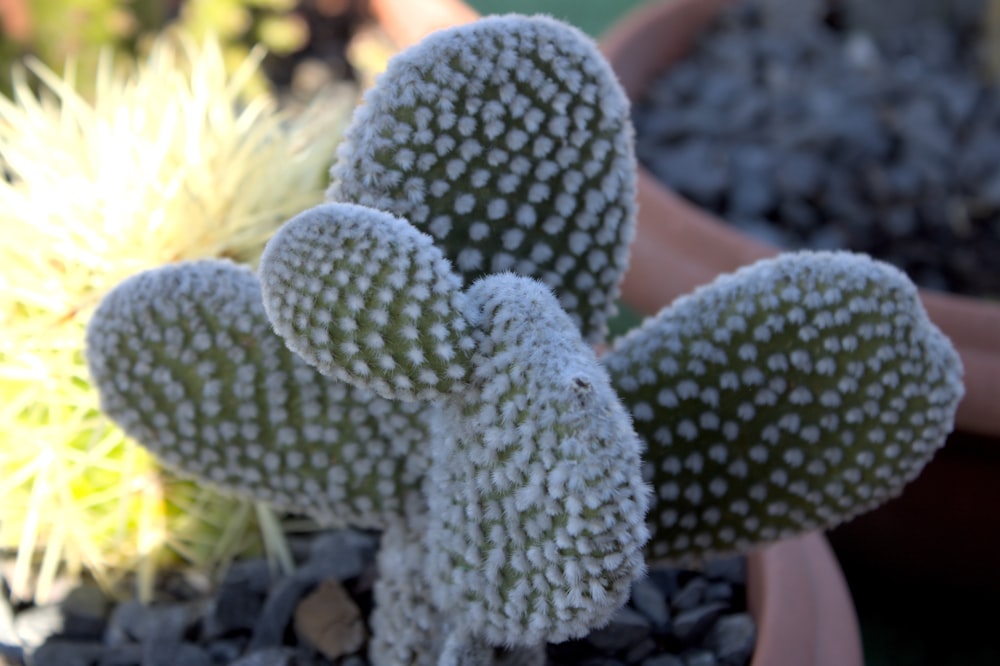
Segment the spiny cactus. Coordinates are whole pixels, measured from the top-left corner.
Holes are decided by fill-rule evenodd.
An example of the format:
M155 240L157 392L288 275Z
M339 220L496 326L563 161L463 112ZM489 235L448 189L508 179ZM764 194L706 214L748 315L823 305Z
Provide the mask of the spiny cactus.
M632 580L643 570L642 548L648 536L644 520L649 490L641 480L640 443L597 358L546 286L531 279L512 275L491 276L475 282L466 292L451 292L456 279L444 259L431 254L417 261L429 238L392 215L351 204L327 204L317 207L287 222L269 243L260 263L263 296L269 313L279 313L278 333L285 331L284 321L295 321L290 342L330 340L308 351L336 365L341 342L325 335L331 320L348 331L361 330L369 314L322 297L315 283L317 266L336 275L348 255L377 275L395 274L404 256L416 270L433 275L452 310L452 329L470 333L459 345L466 353L449 360L466 363L460 392L438 395L430 442L433 469L425 488L429 509L427 576L437 606L452 609L454 631L474 634L491 644L528 646L580 636L603 623L626 601ZM420 306L424 297L398 287L384 306L396 316L363 333L392 341L409 305ZM388 357L387 368L410 362L417 377L425 367L409 357L410 345L379 344L376 351ZM364 303L378 303L384 280L361 280L353 297ZM393 382L391 378L345 373L347 378L363 389ZM315 248L311 263L301 260Z
M86 342L89 369L101 397L101 408L134 438L172 467L236 493L312 515L329 524L381 529L401 516L408 505L420 501L419 487L428 462L426 416L420 403L385 400L366 390L325 378L287 349L274 333L264 311L258 280L250 269L225 260L202 260L171 265L141 273L121 283L104 298L91 319Z
M650 516L654 531L650 549L655 557L683 561L738 550L800 532L835 525L896 495L945 441L962 391L960 358L946 337L929 321L912 282L899 270L859 254L802 251L759 262L685 296L618 342L604 360L619 393L632 410L638 430L648 443L658 501Z
M433 35L394 58L356 112L332 170L331 200L357 203L390 212L433 236L467 284L482 275L509 270L542 280L556 291L562 306L580 326L587 342L596 342L606 334L606 319L612 314L633 233L636 179L628 101L611 69L590 38L572 27L547 17L493 16Z
M644 522L648 489L641 481L640 442L604 371L548 288L529 278L505 274L480 279L467 290L467 314L477 343L471 361L473 382L457 399L446 404L433 424L432 464L429 487L432 590L439 605L463 604L460 630L477 633L493 645L529 645L578 637L601 624L628 599L631 582L643 568L642 547L649 536Z

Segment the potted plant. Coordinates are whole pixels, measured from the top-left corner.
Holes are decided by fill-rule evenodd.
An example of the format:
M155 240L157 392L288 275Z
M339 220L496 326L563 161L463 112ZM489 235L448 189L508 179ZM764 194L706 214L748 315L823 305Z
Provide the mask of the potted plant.
M943 579L967 582L997 581L994 564L1000 552L993 536L998 524L989 509L999 498L995 481L1000 457L994 444L1000 432L994 398L1000 387L1000 339L994 334L1000 324L1000 303L923 289L920 296L934 322L952 339L964 361L966 392L958 411L955 435L915 483L900 498L836 531L838 549L856 560ZM623 300L645 313L653 312L681 294L719 274L777 253L779 248L752 237L674 193L641 165L639 171L640 220L630 268L623 286ZM683 58L718 15L735 4L734 0L678 0L650 3L627 15L602 38L602 47L632 101L639 101L655 77ZM645 277L656 270L665 276L656 282ZM951 566L958 558L964 562L962 567Z
M821 537L781 538L834 524L891 496L918 472L949 431L961 389L959 360L947 339L929 322L912 285L898 270L847 252L790 254L758 263L681 299L623 338L598 360L589 345L603 341L635 230L635 170L628 102L591 40L552 18L505 16L437 33L397 56L358 108L339 151L327 202L296 215L269 241L257 272L219 260L180 263L131 276L103 299L87 330L87 357L105 411L136 439L176 469L246 496L321 518L384 530L371 655L379 663L493 663L496 656L536 663L543 643L579 636L609 620L644 567L643 559L684 562L779 541L751 555L750 601L763 632L753 664L859 662L857 630L843 581ZM785 619L814 620L809 629L790 629Z

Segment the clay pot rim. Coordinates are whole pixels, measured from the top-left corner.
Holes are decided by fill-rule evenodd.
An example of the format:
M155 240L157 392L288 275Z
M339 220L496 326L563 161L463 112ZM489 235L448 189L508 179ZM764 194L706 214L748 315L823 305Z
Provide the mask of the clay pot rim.
M751 666L809 665L814 666L862 666L863 660L860 633L854 606L841 569L827 541L821 533L814 532L795 538L787 539L755 550L748 554L748 578L756 583L747 587L748 604L757 625L757 642Z
M643 275L663 275L664 262L632 261L622 289L625 302L649 315L695 286L709 281L716 275L779 252L779 248L757 241L670 191L640 165L639 174L640 243L633 244L633 253L649 240L664 247L643 249L648 254L656 251L675 260L684 274L669 286L652 289L644 284ZM964 362L966 392L956 415L957 430L1000 438L1000 414L995 405L1000 391L1000 303L921 288L920 297L932 321L951 339ZM685 54L718 13L739 0L656 0L628 14L602 37L601 46L634 104L653 77ZM649 217L671 222L657 225L673 229L653 229Z

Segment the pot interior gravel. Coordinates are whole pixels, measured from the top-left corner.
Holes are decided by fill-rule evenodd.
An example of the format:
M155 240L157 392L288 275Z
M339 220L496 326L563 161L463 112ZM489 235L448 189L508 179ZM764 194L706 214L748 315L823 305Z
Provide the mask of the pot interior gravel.
M161 582L158 601L146 606L136 601L112 602L92 583L73 588L62 598L39 606L12 604L7 594L0 595L0 664L43 666L296 666L367 665L367 619L371 609L378 535L349 529L292 538L297 568L290 576L277 574L264 558L234 562L218 585L210 585L200 576L174 572ZM548 666L743 666L749 662L756 640L756 628L746 606L746 561L742 556L709 562L701 572L652 567L648 576L634 584L631 599L606 627L584 638L548 647Z
M877 37L851 28L833 13L795 30L770 29L753 1L733 6L698 43L694 51L656 80L634 110L639 158L645 166L676 192L755 236L784 248L848 248L868 253L902 267L921 286L988 298L1000 297L1000 273L995 267L1000 245L1000 91L987 83L971 45L977 42L966 13L945 21L917 22Z

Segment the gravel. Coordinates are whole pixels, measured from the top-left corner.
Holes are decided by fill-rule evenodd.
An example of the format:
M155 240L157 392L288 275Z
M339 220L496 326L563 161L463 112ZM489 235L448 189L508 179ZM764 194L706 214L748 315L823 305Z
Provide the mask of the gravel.
M71 588L64 597L40 606L12 603L6 594L0 594L0 664L51 666L366 666L368 629L377 535L342 529L295 539L291 545L297 568L291 575L277 575L263 558L233 562L217 586L161 584L156 602L146 606L133 599L114 603L90 583ZM745 598L746 560L737 557L708 562L702 572L651 567L648 577L634 583L632 598L614 617L609 625L581 639L548 647L548 666L742 666L749 662L756 639L754 622L747 611Z
M968 18L978 10L966 1L962 12L915 13L908 25L872 33L854 29L829 9L792 30L768 24L756 1L740 3L725 14L692 53L660 76L634 110L638 155L643 164L675 191L754 236L785 248L848 248L870 254L903 268L921 286L988 298L1000 298L1000 271L994 270L1000 248L1000 92L996 86L985 84ZM885 20L861 9L878 3L845 3L860 25L879 26Z

